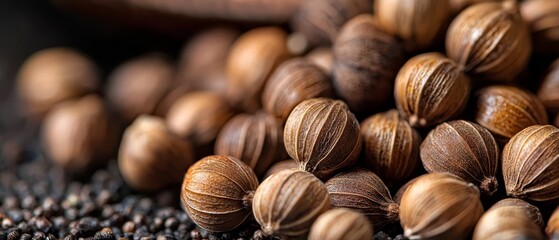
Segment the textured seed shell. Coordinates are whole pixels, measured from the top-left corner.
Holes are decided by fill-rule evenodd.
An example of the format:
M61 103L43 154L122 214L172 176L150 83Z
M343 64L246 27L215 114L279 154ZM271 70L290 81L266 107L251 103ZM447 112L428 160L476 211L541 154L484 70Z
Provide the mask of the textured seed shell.
M344 23L356 15L369 12L372 10L372 1L368 0L304 0L300 5L292 20L291 25L295 31L303 34L312 45L329 45L334 41L340 29Z
M300 237L308 233L312 224L319 216L330 208L330 203L327 190L322 182L312 174L301 170L293 169L287 169L274 174L262 182L254 194L253 205L253 212L256 220L260 225L265 235L273 236Z
M434 44L437 37L450 16L451 12L449 1L431 0L375 0L375 13L378 17L379 23L383 28L387 32L397 36L404 40L406 45L409 50L414 50L426 48Z
M297 169L299 166L297 162L291 159L287 159L289 160L285 160L277 162L270 167L266 172L264 175L263 179L265 179L274 174L283 170L290 169Z
M383 226L398 221L398 204L393 201L387 188L379 177L372 172L364 169L357 168L338 174L327 181L326 186L329 193L332 206L338 208L348 208L364 214L370 221L374 225L374 229L382 229Z
M190 217L198 226L209 231L216 232L230 231L241 225L248 219L251 214L251 199L254 192L258 186L258 181L256 176L248 165L233 157L218 155L214 155L203 158L190 167L184 177L181 192L181 198L183 206Z
M79 172L90 170L101 165L106 162L115 149L117 142L117 138L115 126L111 121L109 114L103 104L101 98L95 95L89 95L76 100L69 100L54 107L49 112L45 117L42 127L42 144L48 156L57 164L70 171Z
M477 124L462 120L457 120L440 124L430 132L422 143L420 152L423 165L428 172L446 172L454 174L466 181L476 184L484 194L492 195L497 190L498 184L496 176L499 164L499 148L496 141L488 130Z
M275 70L266 84L262 97L262 102L264 106L264 110L271 115L277 117L281 122L285 122L290 113L297 104L307 99L321 97L328 97L330 98L334 96L334 91L331 82L324 72L317 66L305 59L301 58L296 58L284 62Z
M257 176L262 176L271 165L276 162L286 158L286 154L283 143L283 130L281 124L274 118L261 112L254 115L244 114L240 114L231 119L222 129L217 138L214 152L217 154L232 156L237 158L244 162L253 169Z
M458 63L467 73L477 75L488 80L509 81L515 78L524 68L528 62L532 49L531 40L528 28L520 16L516 3L512 1L492 2L475 4L462 11L453 21L448 30L446 38L446 47L447 55Z
M545 201L559 198L559 178L556 177L559 172L559 128L549 125L536 125L527 128L515 135L504 148L502 159L503 176L508 196L528 199L536 201Z
M559 58L550 66L549 70L544 79L540 87L538 92L538 96L547 109L553 112L559 112ZM558 15L558 22L559 20L559 13Z
M474 231L472 240L490 240L513 239L523 239L544 240L542 232L537 224L533 222L529 215L527 215L525 210L517 207L491 207L479 220Z
M263 27L254 29L245 33L238 38L232 47L229 54L226 65L226 72L228 79L228 86L227 97L234 103L245 110L250 111L255 111L261 107L260 99L262 91L269 76L278 65L289 57L289 53L287 49L287 33L281 29L276 27Z
M193 150L190 142L183 140L174 134L167 128L163 119L157 117L142 115L135 120L124 132L123 139L119 151L119 155L118 159L120 171L126 183L135 189L149 191L157 190L169 184L177 184L181 182L183 175L194 161Z
M338 95L348 104L351 110L357 113L366 113L370 112L386 102L391 96L394 79L402 62L403 56L403 51L401 46L393 36L380 30L374 16L367 14L363 14L353 18L343 26L334 44L333 49L334 60L332 73L333 77L334 86Z
M508 198L501 200L493 205L490 209L501 208L501 207L506 208L516 208L524 210L526 215L527 216L538 226L542 227L544 226L544 222L543 217L540 211L536 206L532 205L525 201L520 199L514 198Z
M373 236L373 229L370 223L366 217L359 213L348 209L340 208L329 210L322 214L312 225L308 240L342 240L346 239L359 240L370 240Z
M404 193L401 200L400 211L400 222L404 230L404 235L411 239L465 239L472 231L483 212L483 207L479 198L479 192L473 184L465 182L458 177L454 175L446 173L431 173L419 177L408 188Z
M174 78L174 67L164 55L156 53L152 53L128 61L119 66L110 74L107 90L107 98L110 103L127 122L131 122L137 117L143 114L151 114L155 113L157 107L170 89Z
M492 132L496 140L500 143L505 143L514 135L523 129L530 126L538 124L548 124L547 114L544 106L536 96L525 90L510 86L501 86L493 86L482 89L477 93L477 101L476 106L475 121Z
M400 117L395 109L385 112L376 114L364 120L361 124L361 132L363 143L364 160L372 169L376 173L384 180L387 185L392 186L396 185L408 179L414 171L419 162L419 148L421 141L421 137L417 131L411 127L409 123Z
M291 158L298 162L301 168L316 175L320 178L330 176L336 171L353 164L359 155L361 148L361 140L359 130L359 124L354 116L348 109L346 104L342 101L323 98L317 98L304 101L297 105L288 118L284 130L284 141L287 152Z
M413 127L424 127L437 124L447 120L461 113L467 103L470 92L470 80L461 72L456 64L450 59L438 53L424 53L416 56L407 61L397 74L394 92L397 107L400 112L410 123Z
M547 55L559 53L559 1L541 0L531 0L529 1L522 1L520 10L523 18L528 25L531 31L534 50L537 54Z
M545 230L547 234L550 238L552 240L556 240L559 235L559 208L558 206L552 214L548 222Z
M26 109L34 116L42 117L55 105L63 101L82 96L95 91L99 85L99 78L96 65L91 59L74 49L68 48L50 48L40 51L32 55L24 62L19 71L16 84L18 95L25 105Z
M212 143L216 139L218 134L221 129L234 114L234 112L225 100L216 93L207 92L197 92L186 94L178 98L175 102L169 109L166 119L166 123L171 131L183 138L191 140L197 146L201 146Z

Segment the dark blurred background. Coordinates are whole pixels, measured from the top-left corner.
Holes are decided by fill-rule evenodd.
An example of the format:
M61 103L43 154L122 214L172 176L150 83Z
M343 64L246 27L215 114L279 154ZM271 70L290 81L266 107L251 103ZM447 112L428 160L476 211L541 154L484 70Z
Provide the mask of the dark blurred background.
M33 53L44 48L60 46L67 46L76 48L88 55L97 63L104 77L119 63L125 60L149 51L158 51L167 53L172 57L176 57L185 39L195 30L180 24L172 26L166 23L156 24L153 15L143 13L137 17L143 18L143 22L137 22L125 15L119 20L115 21L111 18L102 18L76 10L52 1L41 0L37 1L27 0L20 1L12 0L1 0L0 5L0 133L8 131L23 120L14 95L14 82L17 75L17 70L24 60ZM168 21L180 23L180 19L169 19ZM102 13L106 10L90 9ZM0 134L0 138L4 136L6 134Z

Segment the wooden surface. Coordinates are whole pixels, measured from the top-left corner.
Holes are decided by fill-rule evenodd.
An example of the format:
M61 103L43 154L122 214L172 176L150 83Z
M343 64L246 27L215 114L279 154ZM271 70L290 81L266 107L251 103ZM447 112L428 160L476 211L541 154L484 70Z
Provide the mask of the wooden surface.
M114 13L117 9L121 17L131 16L135 16L139 13L145 13L149 12L158 14L184 18L194 22L209 21L226 21L256 23L286 23L291 17L296 10L302 0L167 0L163 1L159 0L113 0L109 1L101 0L52 0L56 3L70 8L80 12L84 12L89 14L102 15Z

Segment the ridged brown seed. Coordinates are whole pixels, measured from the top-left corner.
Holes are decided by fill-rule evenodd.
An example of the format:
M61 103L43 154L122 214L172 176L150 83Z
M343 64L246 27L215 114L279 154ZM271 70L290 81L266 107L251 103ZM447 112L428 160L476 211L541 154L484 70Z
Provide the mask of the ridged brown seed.
M520 10L524 20L528 25L531 32L534 50L536 53L544 55L557 54L559 53L559 2L551 0L530 0L528 1L522 1Z
M165 56L157 53L151 53L128 61L119 66L109 77L109 82L107 88L107 98L112 107L121 115L126 122L131 122L137 117L143 114L154 114L156 109L167 93L170 89L174 78L174 68Z
M361 168L355 168L340 174L333 177L325 183L329 193L332 206L338 208L348 208L364 214L370 221L374 225L374 229L380 229L387 224L397 222L399 213L399 205L392 200L388 189L379 177L372 172Z
M49 48L40 51L34 54L25 60L19 71L16 82L18 95L24 104L27 112L34 117L42 117L55 105L63 101L79 97L96 91L100 83L96 65L91 59L76 50L69 48Z
M293 169L287 169L274 174L263 181L254 194L253 207L253 212L256 220L260 225L264 234L270 236L282 236L291 238L302 237L308 234L312 224L319 216L330 208L330 203L327 190L324 184L320 180L310 173L301 170Z
M371 224L365 216L357 212L343 208L340 208L327 211L318 217L318 218L312 225L308 239L311 240L342 240L346 239L359 240L370 240L373 236L373 229Z
M240 114L234 117L228 122L223 127L217 138L214 151L217 154L232 156L237 158L249 165L259 177L263 176L267 169L274 163L286 158L286 154L283 142L283 130L280 122L274 118L262 112L253 115L245 114Z
M535 207L525 202L522 204L526 206L505 204L499 204L503 201L510 201L505 199L492 206L487 212L482 215L477 224L473 234L473 240L490 240L513 239L524 239L543 240L544 238L540 227L534 222L526 208L527 207L535 208Z
M548 236L551 240L554 240L559 239L559 208L558 206L552 214L546 226L546 228L545 230Z
M515 1L508 0L501 2L491 2L474 4L463 11L453 20L447 32L446 41L446 51L448 56L459 64L463 70L470 74L478 76L484 79L499 81L509 81L514 79L527 65L532 49L532 44L528 28L522 19Z
M228 86L227 95L231 102L237 105L244 110L251 112L255 111L261 107L260 98L267 79L276 67L289 57L289 53L287 49L287 33L281 29L276 27L265 27L251 30L240 36L235 42L231 49L227 59L226 70L228 81Z
M303 34L312 45L329 45L334 41L343 24L353 17L363 13L372 12L372 1L368 0L303 0L295 14L291 22L291 25L294 30Z
M220 130L234 115L234 110L228 104L226 100L216 93L207 91L202 92L195 92L186 94L176 100L169 110L166 117L166 122L170 130L182 138L191 140L195 146L202 146L210 144L215 141Z
M553 62L550 67L546 75L545 76L543 81L539 88L537 95L538 97L549 111L555 113L559 112L559 59Z
M461 113L467 103L470 93L470 80L460 70L458 66L450 59L439 53L424 53L411 58L400 70L396 78L394 93L397 107L400 112L410 123L413 127L424 127L437 124L447 120Z
M333 65L333 53L331 48L321 47L322 48L317 48L311 51L305 56L309 61L322 69L327 75L328 76L330 76L332 71Z
M268 168L262 179L265 179L274 174L283 170L290 169L295 169L299 168L299 166L297 162L291 159L287 159L289 160L285 160L277 162Z
M401 46L393 36L379 29L378 24L374 16L369 14L363 14L353 18L343 26L334 44L333 49L334 60L332 74L334 86L340 98L344 100L356 114L367 113L379 108L382 105L391 97L394 79L402 62L403 51Z
M483 194L491 195L497 191L498 183L496 176L499 165L499 148L494 138L488 130L477 124L462 120L441 123L434 129L430 131L425 139L422 143L420 152L423 165L428 172L446 172L454 174L466 181L476 184Z
M168 185L180 183L184 174L190 165L194 164L194 151L190 142L185 141L170 131L162 118L151 116L143 115L135 119L124 133L120 146L118 158L118 163L121 174L128 185L135 189L145 191L153 191L158 190Z
M284 142L286 150L290 157L299 163L300 168L312 173L321 178L325 178L332 175L337 171L354 163L360 154L361 146L361 140L359 130L359 124L344 102L325 98L317 98L304 101L297 105L288 118L284 130Z
M211 91L220 93L224 93L227 88L227 79L225 72L227 57L232 46L239 34L237 30L229 28L218 27L203 31L198 33L186 42L181 52L180 59L178 63L178 71L177 76L179 83L190 90L199 91Z
M285 122L285 121L295 106L306 99L321 97L326 97L333 98L334 92L331 81L327 76L320 68L304 58L296 58L284 62L276 69L267 82L262 95L262 102L265 111L273 116L277 117L280 121Z
M548 119L546 110L543 104L534 94L522 89L510 86L491 86L477 91L477 99L475 117L475 121L492 132L496 140L501 144L505 143L514 135L523 129L530 126L538 124L548 124Z
M256 176L249 166L248 166L241 161L233 157L218 155L211 155L200 160L190 167L184 176L180 196L184 207L190 218L200 227L212 232L223 232L233 230L245 222L250 218L251 214L252 198L258 186L258 181Z
M158 190L168 185L180 183L184 174L190 165L194 163L193 149L190 143L183 140L168 129L163 119L158 117L142 115L135 120L125 131L120 146L118 159L120 172L128 185L137 190L150 191Z
M448 19L451 15L451 11L449 1L429 0L375 0L375 13L378 18L379 23L384 30L402 39L407 49L411 51L422 49L432 46L438 41L437 37L442 36L441 32L447 24Z
M75 100L68 100L51 109L45 117L42 127L42 144L48 156L57 164L70 171L78 173L86 172L106 163L109 158L114 152L118 137L116 132L118 131L100 97L93 95L89 95Z
M559 173L559 128L549 125L534 125L526 128L515 135L505 146L503 150L502 162L503 176L507 193L509 196L537 201L545 201L559 198L559 181L557 177Z
M542 215L538 207L534 206L523 200L515 198L506 198L499 201L492 206L492 208L506 207L507 208L516 208L521 209L525 212L526 216L534 222L537 226L542 227L544 226L544 220Z
M421 137L417 131L411 127L407 121L400 117L397 110L394 109L386 112L376 114L364 120L361 124L361 134L363 141L364 162L371 167L373 171L379 175L387 185L392 186L398 185L409 178L419 164L419 147L421 143Z
M407 188L402 197L400 207L400 222L404 230L404 236L410 239L466 239L473 230L478 220L483 213L483 207L480 200L479 190L471 183L467 183L458 177L454 175L446 173L431 173L420 176Z

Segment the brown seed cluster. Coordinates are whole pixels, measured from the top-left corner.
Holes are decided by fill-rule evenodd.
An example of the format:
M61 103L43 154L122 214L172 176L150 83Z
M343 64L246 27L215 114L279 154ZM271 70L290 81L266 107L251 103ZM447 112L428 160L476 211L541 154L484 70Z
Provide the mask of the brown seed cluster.
M226 27L200 32L185 46L178 66L162 54L146 54L123 63L110 74L105 88L101 87L93 61L74 50L59 48L44 50L30 57L20 70L17 87L26 111L35 120L44 116L42 141L47 157L70 173L82 173L102 166L112 157L117 159L120 173L128 185L136 191L154 193L183 184L177 194L188 217L202 229L226 236L244 226L260 228L247 238L367 239L397 232L411 239L543 239L544 225L550 237L559 235L558 213L551 214L559 198L559 127L546 124L554 121L559 126L559 60L551 45L558 44L559 15L555 0L497 1L460 0L307 0L302 2L290 21L293 32L282 26L263 26L241 32ZM550 52L536 50L549 45ZM122 136L117 156L118 135Z

